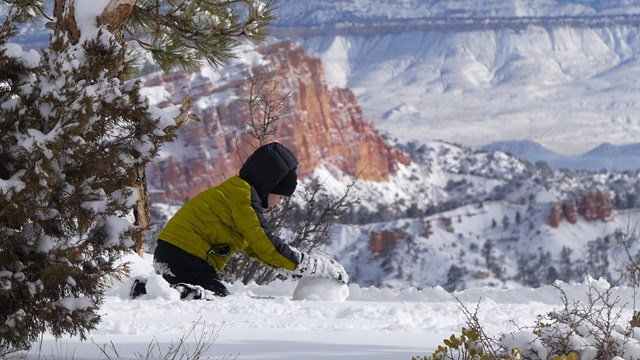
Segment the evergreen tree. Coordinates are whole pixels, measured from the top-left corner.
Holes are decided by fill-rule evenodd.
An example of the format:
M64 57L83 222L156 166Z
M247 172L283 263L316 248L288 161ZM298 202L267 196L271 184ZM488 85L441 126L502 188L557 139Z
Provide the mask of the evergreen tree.
M423 216L423 211L420 209L419 209L417 204L416 203L412 203L409 207L406 212L406 217L411 218L417 218Z
M462 290L465 284L464 277L467 273L467 269L463 267L460 267L454 264L450 266L447 275L447 283L443 286L447 291L452 292L458 290Z
M528 255L520 255L517 264L517 269L516 280L520 282L522 285L527 286L536 287L540 285L539 281L535 273L532 268L531 264L531 257Z
M559 279L565 282L569 282L569 281L573 280L575 271L574 272L573 264L571 258L572 252L573 252L571 248L563 246L560 256L560 268Z
M0 290L0 301L3 305L0 316L0 348L27 347L46 326L55 336L67 332L83 336L85 328L92 328L99 320L96 309L101 300L101 292L105 276L119 274L123 269L115 263L127 248L136 229L127 218L136 199L132 186L134 165L150 157L152 153L138 151L146 147L153 148L152 139L140 137L155 127L158 120L151 117L135 83L125 86L98 69L110 68L110 62L121 50L110 43L91 41L84 44L84 54L88 61L75 61L71 52L66 50L64 37L57 36L39 64L27 63L24 56L12 57L7 54L6 37L2 45L0 72L15 75L2 80L9 86L1 93L0 124L0 147L2 151L2 190L0 218L0 258L3 286ZM108 102L105 98L108 94L119 94Z
M550 266L547 270L547 273L545 281L546 284L551 284L553 283L560 278L560 275L557 270L554 266Z
M539 252L537 262L534 267L535 271L535 276L538 280L538 284L536 287L543 284L547 284L547 282L551 276L554 276L554 274L549 275L549 272L552 267L552 257L549 251L545 252L543 248L539 248ZM553 271L557 272L554 267ZM557 275L554 279L557 279Z
M55 0L53 23L54 33L48 48L41 54L23 51L18 45L9 43L21 23L45 16L43 1L4 1L9 10L0 28L0 355L29 346L46 329L56 336L68 334L84 337L100 320L98 312L107 279L122 275L125 268L117 261L137 240L138 248L145 229L145 166L156 154L162 144L172 139L176 129L189 118L187 100L180 112L170 113L151 108L140 92L139 82L129 80L136 70L132 62L137 57L127 47L124 39L138 42L164 69L195 67L201 58L214 65L224 64L231 56L231 50L244 38L261 40L272 9L270 3L241 1L221 2L198 0L183 2L111 0L103 10L95 4L79 13L91 15L81 20L75 17L74 9L89 2Z
M506 229L507 229L510 223L508 216L505 214L503 217L502 222L503 228Z
M626 208L630 209L640 207L640 195L639 195L634 191L629 191L627 194L627 201Z
M493 243L489 238L483 245L481 250L481 254L485 261L485 264L488 270L493 268L493 251L494 245Z
M598 237L596 240L587 243L587 250L586 267L588 274L595 278L603 277L610 281L611 277L609 273L609 248L606 242L603 238Z

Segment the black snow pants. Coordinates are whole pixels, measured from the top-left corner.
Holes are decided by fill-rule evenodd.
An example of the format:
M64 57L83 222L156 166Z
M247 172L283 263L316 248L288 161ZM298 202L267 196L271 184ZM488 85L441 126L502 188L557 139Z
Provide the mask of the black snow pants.
M168 242L159 239L154 254L154 263L155 271L173 286L181 291L181 298L199 298L201 295L191 293L198 290L188 285L196 285L212 292L218 296L228 296L229 292L225 285L221 282L217 273L207 262L195 256Z

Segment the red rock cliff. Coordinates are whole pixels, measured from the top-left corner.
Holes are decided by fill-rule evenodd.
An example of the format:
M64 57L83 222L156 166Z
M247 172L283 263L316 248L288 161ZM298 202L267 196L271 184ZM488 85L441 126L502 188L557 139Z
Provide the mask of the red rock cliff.
M300 178L307 177L321 162L326 162L351 175L359 175L359 180L386 181L395 171L398 163L409 164L410 160L408 156L385 142L376 129L365 119L353 93L349 89L329 88L325 82L322 65L319 59L306 55L303 49L286 40L258 50L264 57L261 73L285 86L291 97L290 110L277 124L276 132L267 141L280 141L295 153L300 162L298 173ZM253 150L256 142L250 143L245 133L249 110L246 102L249 86L245 74L227 78L214 83L205 80L196 73L179 72L167 75L150 76L145 81L144 86L162 88L167 96L158 106L163 107L179 104L185 95L189 95L196 106L195 113L204 121L187 125L180 130L178 140L165 148L165 152L171 154L151 165L148 170L150 189L160 189L164 191L153 197L155 201L181 202L237 173L243 161Z

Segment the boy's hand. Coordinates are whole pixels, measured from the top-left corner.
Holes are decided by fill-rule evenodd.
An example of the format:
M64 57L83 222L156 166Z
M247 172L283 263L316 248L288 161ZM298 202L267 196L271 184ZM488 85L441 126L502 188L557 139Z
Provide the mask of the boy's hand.
M305 276L328 278L334 279L341 283L348 284L349 277L342 265L336 261L320 255L315 255L304 253L303 258L297 269L301 275L307 275Z

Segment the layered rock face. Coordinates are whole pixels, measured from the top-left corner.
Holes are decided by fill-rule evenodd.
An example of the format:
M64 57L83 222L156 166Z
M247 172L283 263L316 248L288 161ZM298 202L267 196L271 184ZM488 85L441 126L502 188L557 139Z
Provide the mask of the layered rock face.
M196 73L182 72L147 77L144 82L145 87L163 90L158 106L163 107L179 105L186 94L194 101L194 112L203 122L189 124L179 131L178 140L173 144L167 145L160 160L150 165L147 172L153 202L182 202L238 173L240 166L257 145L257 141L247 134L247 122L250 118L250 95L259 95L270 100L252 108L253 118L260 122L264 117L264 104L274 105L288 93L287 112L278 107L272 108L271 114L282 116L275 122L275 132L265 140L281 142L295 153L300 163L298 170L299 178L306 178L319 164L326 163L362 180L385 181L395 172L398 164L410 164L410 157L385 142L377 130L365 119L353 93L349 89L329 88L325 82L322 65L319 59L306 55L303 49L286 40L260 49L263 60L258 68L252 68L255 81L247 81L247 68L234 76L221 77L219 81L208 81Z

